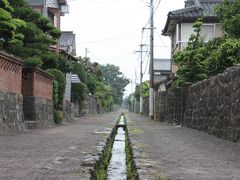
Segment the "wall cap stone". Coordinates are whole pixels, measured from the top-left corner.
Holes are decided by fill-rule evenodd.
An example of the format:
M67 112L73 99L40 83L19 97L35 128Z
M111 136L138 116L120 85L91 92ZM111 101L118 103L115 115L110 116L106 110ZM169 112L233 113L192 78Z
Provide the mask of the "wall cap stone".
M44 76L53 80L54 78L55 77L51 75L45 71L40 69L41 68L38 68L34 66L26 66L28 67L23 67L23 71L26 72L36 72Z
M1 57L6 60L13 62L21 66L23 65L23 63L21 59L11 54L9 54L5 52L0 50L0 57Z

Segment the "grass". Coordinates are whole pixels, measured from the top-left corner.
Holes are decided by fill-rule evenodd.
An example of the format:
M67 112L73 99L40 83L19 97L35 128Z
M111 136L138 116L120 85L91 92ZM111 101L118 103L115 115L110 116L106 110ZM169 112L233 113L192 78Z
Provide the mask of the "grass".
M129 130L129 133L132 134L140 134L144 133L144 131L140 129L133 129Z
M129 139L128 129L126 125L125 132L125 146L126 158L127 174L127 179L130 180L138 180L138 176L135 164L134 165L133 156L132 149L130 140ZM133 122L131 121L130 121L126 118L125 114L124 113L125 119L125 121L128 126L129 121L131 123ZM138 130L137 132L139 132Z
M112 151L113 145L117 131L116 125L112 131L110 135L107 140L106 146L105 146L103 151L102 156L100 159L99 158L95 164L94 170L95 171L91 173L91 179L98 180L105 180L107 178L107 174L108 168L112 154ZM117 121L118 123L122 114L118 117ZM107 136L105 133L103 136Z
M126 130L126 134L125 132L126 140L125 139L126 146L125 144L126 157L127 173L127 179L132 180L138 180L138 176L137 171L135 165L133 161L133 157L131 143L130 144L127 128Z
M107 141L107 143L103 151L103 154L101 158L96 162L95 169L95 178L91 178L93 179L100 180L105 180L107 175L107 172L109 164L112 154L112 149L116 133L116 129L115 126L110 136Z

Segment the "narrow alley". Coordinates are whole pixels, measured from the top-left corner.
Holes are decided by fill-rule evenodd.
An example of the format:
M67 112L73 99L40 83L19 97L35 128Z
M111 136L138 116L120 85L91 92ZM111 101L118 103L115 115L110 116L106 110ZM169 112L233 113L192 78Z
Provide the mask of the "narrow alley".
M105 142L108 137L122 110L117 111L100 115L88 116L77 120L72 124L66 123L56 127L43 130L28 130L20 134L14 135L0 136L0 169L1 179L10 180L25 180L42 179L46 180L55 179L61 180L90 179L90 172L102 151L105 145ZM133 113L125 112L129 135L133 150L133 157L139 178L143 180L168 179L240 179L240 144L220 139L202 132L195 130L150 120L146 117Z

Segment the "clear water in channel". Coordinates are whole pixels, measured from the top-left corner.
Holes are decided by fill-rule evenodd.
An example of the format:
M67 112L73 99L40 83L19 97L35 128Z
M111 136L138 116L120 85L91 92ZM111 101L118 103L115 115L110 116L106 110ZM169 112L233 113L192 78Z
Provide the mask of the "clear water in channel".
M108 169L107 178L109 180L127 180L127 172L126 161L125 142L125 132L123 127L118 127L116 137L115 135L115 139L112 150L112 155ZM125 124L124 120L124 116L122 115L120 119L119 124Z

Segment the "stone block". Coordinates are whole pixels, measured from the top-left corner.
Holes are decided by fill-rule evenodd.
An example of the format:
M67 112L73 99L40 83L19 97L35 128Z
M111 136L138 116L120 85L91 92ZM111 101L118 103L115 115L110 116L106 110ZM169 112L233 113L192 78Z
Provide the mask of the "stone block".
M4 91L0 91L1 100L0 101L0 134L4 134L13 133L19 132L24 130L23 114L22 105L23 103L21 95L22 97L22 95L11 92Z
M24 96L23 101L23 107L24 117L26 122L25 124L27 128L45 128L50 127L54 124L53 113L53 101L44 98L31 96ZM29 122L35 122L34 125L31 123ZM28 110L28 107L32 107L30 108Z
M67 100L64 100L63 105L64 117L64 121L69 122L75 121L74 120L74 104Z
M240 128L238 127L235 128L231 141L232 140L234 142L238 142L240 139Z

